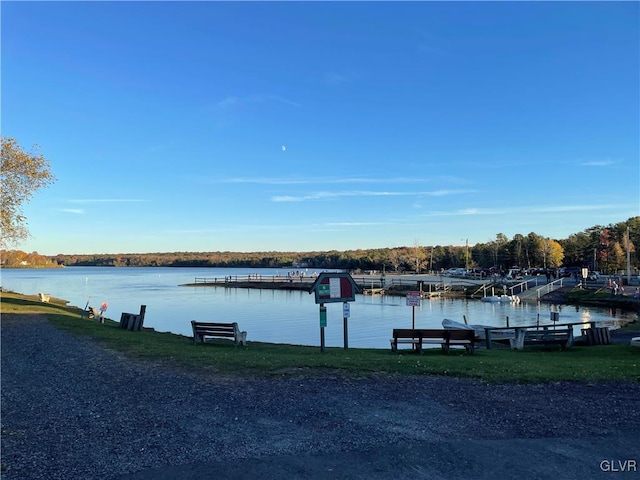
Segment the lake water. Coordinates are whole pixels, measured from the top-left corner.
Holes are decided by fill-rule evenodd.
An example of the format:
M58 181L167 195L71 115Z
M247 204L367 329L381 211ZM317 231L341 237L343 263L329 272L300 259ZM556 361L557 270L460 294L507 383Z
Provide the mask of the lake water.
M4 289L25 294L47 293L82 308L87 304L98 308L104 301L109 303L106 317L119 321L122 312L138 313L141 305L147 306L144 326L162 331L191 336L191 320L229 322L238 322L240 329L248 332L248 341L320 346L319 306L315 304L314 295L298 291L212 287L186 287L178 285L194 282L195 277L220 277L258 273L264 276L288 274L286 269L165 268L161 267L120 268L110 267L69 267L58 269L0 269L1 284ZM636 313L602 308L526 303L514 304L492 303L463 299L433 299L422 301L422 305L415 308L415 328L442 328L441 323L445 317L462 323L464 315L470 323L504 327L507 317L511 326L535 324L539 317L541 323L550 323L550 313L558 310L561 323L597 321L610 326L637 319ZM407 306L403 297L356 295L356 301L351 303L348 324L349 347L389 348L389 339L393 328L411 328L413 308ZM343 303L327 304L326 347L343 347Z

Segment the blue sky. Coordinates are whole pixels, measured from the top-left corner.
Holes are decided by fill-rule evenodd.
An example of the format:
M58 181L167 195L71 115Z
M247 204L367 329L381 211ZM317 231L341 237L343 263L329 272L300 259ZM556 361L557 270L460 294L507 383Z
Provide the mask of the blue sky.
M405 2L139 2L2 2L2 135L15 137L24 148L39 144L58 181L35 195L24 211L32 237L17 248L44 254L198 251L300 251L475 243L532 232L558 240L593 226L620 222L640 214L640 18L638 2Z

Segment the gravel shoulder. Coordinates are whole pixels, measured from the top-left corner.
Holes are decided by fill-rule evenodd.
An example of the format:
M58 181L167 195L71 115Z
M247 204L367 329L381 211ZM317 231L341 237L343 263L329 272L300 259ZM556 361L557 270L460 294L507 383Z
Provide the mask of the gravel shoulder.
M602 471L600 462L634 460L638 466L635 472L618 472L617 477L636 477L640 469L640 383L617 382L489 385L475 380L444 377L377 375L366 378L347 378L328 372L320 376L288 375L276 378L241 378L189 372L146 361L126 358L91 339L75 337L50 325L42 315L2 315L1 335L2 385L2 479L119 479L124 480L228 478L344 479L406 477L445 479L488 478L566 479L610 478L612 472Z

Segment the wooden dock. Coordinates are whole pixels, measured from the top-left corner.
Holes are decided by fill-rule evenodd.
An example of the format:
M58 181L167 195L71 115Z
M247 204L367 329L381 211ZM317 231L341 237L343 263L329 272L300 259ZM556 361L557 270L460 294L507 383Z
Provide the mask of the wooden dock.
M269 289L309 291L318 276L310 275L291 276L287 275L268 275L254 274L250 275L235 275L219 277L195 277L194 282L180 286ZM351 276L364 295L375 296L387 295L398 296L405 296L407 291L421 291L421 298L426 299L437 298L458 292L453 292L452 285L439 281L429 283L422 281L418 281L414 278L392 278L376 276Z

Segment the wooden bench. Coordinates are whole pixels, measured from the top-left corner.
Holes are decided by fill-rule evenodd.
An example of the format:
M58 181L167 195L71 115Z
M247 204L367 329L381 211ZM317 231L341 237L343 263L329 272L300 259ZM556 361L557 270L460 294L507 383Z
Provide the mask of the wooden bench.
M410 344L416 349L418 353L422 353L422 345L427 344L440 344L444 353L448 353L450 346L464 346L468 353L473 353L475 346L475 333L473 330L453 329L393 329L393 337L390 341L391 345L391 349L394 353L398 351L398 344Z
M607 345L611 344L611 341L609 329L606 327L591 327L581 329L582 336L585 340L586 345L590 346L597 345Z
M542 329L531 330L524 328L515 328L515 338L510 342L513 349L521 350L525 347L539 347L558 346L561 348L567 348L572 346L573 342L573 331L571 327L558 329L551 329L547 327L540 328Z
M223 323L197 322L192 320L193 338L195 343L200 342L204 343L206 338L232 338L236 344L246 345L246 340L247 332L245 331L241 332L237 323Z
M146 305L141 305L139 314L128 313L124 312L121 314L120 323L120 328L127 330L134 331L142 331L146 312Z

